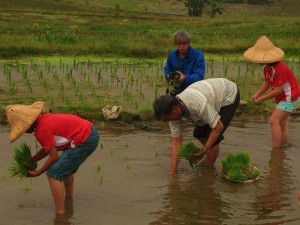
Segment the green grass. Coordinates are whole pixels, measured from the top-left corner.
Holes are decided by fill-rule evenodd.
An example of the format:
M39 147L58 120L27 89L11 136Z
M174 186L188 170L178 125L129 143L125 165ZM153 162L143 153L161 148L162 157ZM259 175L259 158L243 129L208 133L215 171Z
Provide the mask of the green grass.
M180 1L139 1L135 0L127 1L109 1L105 0L99 1L73 0L67 2L61 1L28 1L14 0L13 2L4 0L0 12L0 56L6 58L33 55L95 55L121 57L164 58L174 47L171 35L178 29L185 28L192 34L192 45L200 49L207 55L236 55L240 57L245 50L252 45L262 35L267 35L275 44L283 49L288 57L299 57L300 50L299 39L300 34L299 27L299 14L296 9L297 1L284 1L268 6L257 6L241 4L225 4L228 13L216 18L210 18L205 15L201 18L187 17L185 5ZM279 8L283 5L289 13L285 15ZM290 12L294 7L295 13Z

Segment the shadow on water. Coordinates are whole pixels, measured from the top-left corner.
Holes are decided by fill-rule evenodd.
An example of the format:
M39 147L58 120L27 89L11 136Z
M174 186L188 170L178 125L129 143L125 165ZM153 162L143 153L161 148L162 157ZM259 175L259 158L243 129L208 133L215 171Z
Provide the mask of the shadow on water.
M53 203L46 175L42 175L35 179L26 179L22 181L8 176L7 169L12 161L12 150L23 142L30 144L35 152L35 142L33 136L25 134L14 143L10 144L8 140L8 129L1 127L0 132L1 151L0 164L0 191L1 195L0 210L0 225L18 224L43 225L81 224L126 225L130 224L147 225L176 225L185 224L192 225L196 224L219 225L255 225L276 224L295 225L300 224L300 211L297 200L297 194L300 189L300 166L298 159L300 120L292 117L289 125L291 148L272 150L270 129L268 124L264 122L251 122L243 123L239 121L233 122L225 134L225 138L221 145L221 151L214 168L207 168L201 163L192 169L184 159L179 163L178 174L174 177L169 177L170 155L170 136L168 128L154 132L135 130L130 130L120 127L100 127L101 135L101 143L98 148L88 160L84 163L75 176L74 189L74 202L68 198L66 202L66 213L61 215L55 215ZM222 161L228 152L246 150L250 153L250 159L261 171L261 179L255 182L245 184L229 182L223 179L218 173ZM192 140L199 145L192 137L192 128L187 126L184 131L184 141Z

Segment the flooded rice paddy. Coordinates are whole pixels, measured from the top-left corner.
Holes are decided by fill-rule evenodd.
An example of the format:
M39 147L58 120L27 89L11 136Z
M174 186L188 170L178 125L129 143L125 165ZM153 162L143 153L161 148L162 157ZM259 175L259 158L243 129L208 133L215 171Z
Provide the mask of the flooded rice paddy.
M170 136L167 124L158 130L146 131L118 124L95 121L99 127L101 138L97 151L82 165L75 177L74 199L66 201L66 215L55 215L53 201L45 174L37 178L20 181L8 175L7 170L12 162L12 153L14 148L25 142L31 145L33 152L36 148L36 143L32 135L25 134L13 144L8 143L8 128L3 125L0 129L1 155L0 160L0 225L60 225L64 224L107 225L177 225L184 224L231 225L300 224L300 210L297 199L297 194L300 189L299 138L300 118L295 116L289 124L291 148L275 151L271 147L271 135L269 126L266 121L235 119L225 134L225 139L221 145L221 152L214 168L207 168L201 163L192 169L186 161L181 161L176 177L169 176L170 158ZM22 62L4 63L0 65L0 98L2 106L19 103L31 103L37 100L45 101L49 109L58 106L71 107L80 106L79 110L90 110L90 105L99 109L106 105L122 105L125 112L151 108L154 97L165 93L166 82L163 78L163 62L148 63L144 62L80 62L76 60L69 62L61 60L55 62L46 59L42 62ZM217 61L208 59L206 77L226 77L236 82L240 87L242 99L248 99L261 85L261 67L239 62ZM250 153L252 163L261 170L261 179L256 182L246 184L232 183L222 179L218 172L223 159L229 151L240 151L245 150ZM300 62L290 61L289 65L300 80ZM200 145L192 137L191 127L187 126L185 130L184 141L193 140L195 144Z
M82 111L88 111L92 108L98 107L100 108L109 105L122 105L124 111L139 112L152 109L152 104L155 97L166 93L167 83L163 75L164 62L159 60L155 61L148 61L131 59L127 61L120 61L117 59L108 61L100 58L96 60L86 59L76 59L72 60L49 58L50 59L26 60L0 63L0 100L4 105L20 103L31 103L38 100L45 101L48 109L60 107L67 110L73 107ZM225 77L237 83L240 89L242 99L248 101L256 90L260 88L262 81L262 70L261 66L237 60L230 60L226 58L215 60L209 57L206 62L206 73L205 78L220 77ZM300 80L300 62L295 60L286 62L293 71L298 80Z
M300 118L294 116L289 123L291 148L274 151L271 147L271 139L269 125L265 122L244 122L236 119L228 129L224 140L221 145L221 152L214 168L206 168L201 162L193 170L185 160L180 162L178 173L174 178L169 175L170 157L170 138L169 131L167 126L156 132L150 132L125 128L118 125L104 124L99 128L101 135L101 141L96 152L82 165L75 177L74 196L73 201L67 200L66 205L67 211L65 215L55 215L53 202L45 173L36 179L26 179L22 181L8 176L7 169L12 161L12 150L23 142L30 144L34 152L36 144L32 135L25 134L13 144L8 143L8 128L2 126L0 136L1 146L0 169L0 191L1 195L0 210L0 225L7 225L15 224L22 225L87 224L92 225L96 224L125 225L133 224L144 225L206 224L211 225L287 224L292 225L300 224L300 210L297 200L297 194L300 189L299 138ZM229 151L234 151L247 150L250 154L251 160L261 171L261 179L255 182L245 184L229 182L221 178L218 172L221 162ZM200 145L192 137L191 127L186 126L184 136L184 141L193 140L195 144Z

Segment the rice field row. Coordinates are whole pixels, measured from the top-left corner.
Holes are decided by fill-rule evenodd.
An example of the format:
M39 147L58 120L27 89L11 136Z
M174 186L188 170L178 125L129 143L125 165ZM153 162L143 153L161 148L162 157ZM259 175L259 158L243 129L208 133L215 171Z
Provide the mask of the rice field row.
M107 105L122 105L123 111L136 112L147 110L152 110L152 103L156 96L164 94L167 87L167 83L163 76L164 61L160 60L153 62L133 60L126 61L118 59L108 61L102 60L95 61L74 59L70 61L62 59L56 62L50 59L44 59L43 63L32 60L26 63L17 61L0 64L0 97L2 104L2 108L9 104L23 103L28 104L38 100L45 101L48 107L54 109L58 107L87 111L93 108L101 108ZM263 76L262 75L261 66L230 58L225 58L220 59L206 58L206 78L217 77L225 77L237 83L240 89L242 99L248 101L262 83ZM295 60L286 62L300 82L300 62Z

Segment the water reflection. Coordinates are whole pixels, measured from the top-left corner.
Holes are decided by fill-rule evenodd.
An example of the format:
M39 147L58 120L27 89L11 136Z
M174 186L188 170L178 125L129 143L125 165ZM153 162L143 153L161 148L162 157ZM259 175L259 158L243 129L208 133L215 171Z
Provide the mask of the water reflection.
M180 162L178 174L173 178L168 176L170 163L169 146L170 137L168 131L154 132L129 132L121 127L115 126L111 134L101 126L102 133L103 147L79 170L76 188L76 196L81 196L75 199L73 211L73 202L66 203L66 213L62 215L55 215L51 209L53 205L51 197L44 191L50 186L44 176L33 180L31 189L24 194L24 190L20 188L19 180L10 178L6 173L12 158L12 150L24 141L32 146L36 146L32 135L26 135L20 140L15 143L10 144L7 139L9 130L0 128L1 153L0 162L0 188L2 204L0 204L0 225L21 224L39 225L43 224L64 225L91 224L126 225L131 224L144 225L148 224L155 225L192 225L196 224L215 225L270 225L274 224L295 225L300 224L300 208L297 201L297 193L300 188L299 138L300 122L299 118L292 118L290 125L290 140L293 144L291 148L275 151L270 148L271 137L268 123L247 123L245 127L235 126L229 127L216 167L220 167L221 161L229 151L249 150L252 161L262 172L261 179L256 182L244 184L229 182L221 178L216 169L205 168L201 163L192 170L186 161ZM101 165L101 173L104 177L100 188L95 178L100 174L94 173L97 165ZM193 140L190 130L186 130L187 140ZM31 201L38 197L39 201ZM35 216L38 211L40 217Z
M287 149L277 149L273 148L271 152L269 163L269 172L264 179L262 189L260 193L257 197L253 207L256 210L257 220L262 221L275 221L271 224L282 224L286 222L292 220L285 220L286 215L285 210L288 210L291 206L291 202L289 198L289 194L293 189L293 183L294 181L291 176L292 173L290 169L287 164L288 159L286 153Z
M73 198L65 198L65 213L61 214L56 213L55 216L53 223L55 225L71 225L74 223L70 220L73 218L74 211L73 206Z
M226 207L226 203L222 202L221 197L216 188L219 184L216 183L217 179L217 170L213 168L199 168L191 174L189 173L182 173L170 179L168 186L168 191L163 199L163 208L153 213L158 215L158 220L149 224L153 225L168 224L172 225L177 224L206 224L215 225L220 224L219 218L227 218L226 213L222 212L222 208Z

